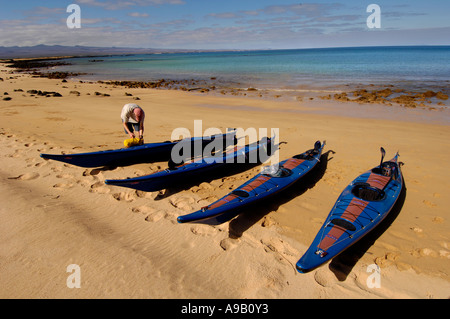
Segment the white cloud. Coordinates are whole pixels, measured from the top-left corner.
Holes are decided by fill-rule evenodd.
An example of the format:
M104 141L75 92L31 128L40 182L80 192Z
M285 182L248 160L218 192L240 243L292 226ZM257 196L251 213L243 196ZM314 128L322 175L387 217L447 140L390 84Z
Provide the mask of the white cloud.
M178 5L185 4L185 0L130 0L124 1L116 0L112 1L110 0L106 1L94 0L76 0L76 3L80 5L86 5L90 6L101 7L108 10L117 10L129 7L140 6L148 6L169 5Z
M127 15L131 17L135 17L142 18L149 17L149 14L145 13L133 12L131 13L130 13Z

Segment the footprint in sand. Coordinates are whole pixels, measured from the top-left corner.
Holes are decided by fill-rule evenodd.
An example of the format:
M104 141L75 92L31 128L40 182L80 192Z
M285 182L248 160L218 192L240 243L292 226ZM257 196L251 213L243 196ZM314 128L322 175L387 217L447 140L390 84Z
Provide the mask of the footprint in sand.
M424 200L423 203L427 206L431 208L433 208L437 206L436 204L428 200Z
M25 162L29 164L29 165L26 166L29 167L33 165L35 162L36 164L36 160L38 160L34 157L30 157L32 158L27 158L26 157Z
M448 250L442 249L440 250L439 251L439 257L444 258L450 259L450 252Z
M204 182L197 186L194 186L189 190L193 193L202 193L214 190L214 187L209 183Z
M208 236L213 234L215 230L211 227L207 225L196 225L190 228L191 232L195 235L204 236Z
M155 210L153 208L143 205L145 206L134 207L130 210L132 210L132 212L136 213L149 214L154 212Z
M120 193L118 193L112 194L112 197L118 201L120 201L131 202L135 200L134 195L135 194L122 192Z
M422 228L418 227L411 227L410 229L420 237L424 237L423 230Z
M239 239L226 238L222 240L221 239L219 246L225 251L229 251L236 247L237 247L237 242L238 244Z
M103 170L104 169L88 169L83 172L82 176L96 176L100 174Z
M146 198L155 199L153 198L157 195L153 195L155 194L151 192L148 192L136 190L135 193L136 197L139 198Z
M22 157L21 153L24 151L21 150L15 150L14 153L7 155L7 157L15 158Z
M154 211L156 210L147 206L141 206L139 207L135 207L131 210L135 213L140 213L146 215L145 220L145 221L150 222L157 222L162 219L167 217L168 216L166 212L162 210L160 210Z
M56 173L61 172L62 172L62 168L60 167L52 167L51 170Z
M16 177L11 177L7 179L16 180L23 180L25 181L30 180L34 180L40 177L41 176L37 173L25 173L27 174L20 175Z
M443 218L439 216L435 216L432 220L432 222L438 224L442 224L444 222L444 218Z
M195 203L195 200L191 197L181 197L177 198L174 198L169 201L172 206L181 210L185 210L189 211L192 209L191 205Z
M81 186L84 187L88 187L90 188L92 184L90 183L93 181L83 180L77 180L76 183ZM88 191L92 192L94 191L90 190Z
M420 248L413 250L411 253L412 256L417 258L424 257L438 257L439 254L435 251L429 248Z
M316 283L323 287L330 287L338 283L338 279L337 278L328 268L324 267L322 267L317 270L314 274L314 279Z
M111 190L102 182L97 182L91 185L90 184L90 188L89 192L94 193L106 194L110 193Z
M53 188L64 189L69 189L73 187L73 184L60 183L56 183L58 184L53 185Z
M295 270L295 263L297 259L297 251L291 247L288 243L284 242L282 239L274 238L268 239L261 239L260 242L263 246L265 252L273 254L276 260L282 264L287 265L291 267Z
M264 227L270 227L274 225L277 225L277 223L274 219L269 216L264 216L263 221L262 219L261 226Z
M45 162L39 162L35 164L33 164L35 165L33 166L38 168L49 164Z
M265 246L264 249L268 252L270 251L277 252L283 255L291 257L296 257L297 255L297 251L289 244L281 239L277 238L272 238L268 239L261 239L260 242Z
M69 174L60 174L55 176L57 177L55 178L64 179L73 179L74 177L73 175Z
M205 190L207 191L214 190L214 188L210 183L204 182L199 185L200 190Z
M391 252L386 252L384 256L375 258L374 262L377 265L381 268L385 268L395 263L398 259L400 255L399 253Z

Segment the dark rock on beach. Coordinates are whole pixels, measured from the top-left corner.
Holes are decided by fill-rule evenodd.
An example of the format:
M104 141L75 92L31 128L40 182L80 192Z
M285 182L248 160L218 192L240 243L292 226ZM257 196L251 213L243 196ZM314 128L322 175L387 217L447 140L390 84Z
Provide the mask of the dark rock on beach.
M437 92L436 97L438 99L443 100L447 100L449 99L448 95L441 92Z
M208 92L217 88L204 81L197 81L193 79L187 80L173 80L161 79L156 81L147 81L149 82L141 81L109 81L107 82L99 81L99 83L104 83L109 85L118 86L123 86L129 88L139 88L162 89L176 89L186 91L191 91Z
M350 98L348 93L344 92L332 95L321 96L322 99L327 100L333 99L342 102L354 102L368 104L375 103L380 104L391 105L394 103L407 107L414 108L420 106L426 106L426 103L431 104L433 98L443 100L448 100L448 95L441 92L435 92L430 90L423 92L407 92L402 89L393 89L393 85L384 89L369 91L366 89L361 89L351 92L353 98ZM443 105L443 103L438 103L438 105Z
M43 59L31 59L27 60L11 60L11 64L6 66L12 68L24 70L38 69L43 68L48 68L56 66L70 65L70 64L66 62L58 61L54 62L54 58L53 60Z
M62 95L60 93L56 92L52 92L37 90L28 90L27 93L33 96L38 95L36 96L54 97L62 97Z
M74 77L82 74L83 73L62 72L58 71L52 72L42 72L43 69L47 69L52 68L58 66L70 65L70 63L65 62L60 59L55 58L49 59L35 59L15 60L11 60L9 65L6 66L15 69L20 72L28 72L34 77L39 77L53 79L65 79L68 77Z
M110 97L110 94L102 93L98 92L96 92L93 94L97 96Z

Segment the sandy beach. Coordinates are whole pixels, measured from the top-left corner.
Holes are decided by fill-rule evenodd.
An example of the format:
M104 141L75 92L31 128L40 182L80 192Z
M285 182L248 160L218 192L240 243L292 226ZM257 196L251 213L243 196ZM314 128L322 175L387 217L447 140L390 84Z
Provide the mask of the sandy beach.
M0 181L0 298L231 298L235 299L252 298L399 298L450 298L450 196L450 175L447 166L450 160L450 110L444 107L423 107L407 108L397 105L352 103L306 95L299 98L261 98L255 93L247 96L126 87L69 80L34 78L27 74L13 73L4 64L0 66L0 146L1 152ZM141 164L111 169L87 169L39 158L40 153L67 154L121 148L126 137L121 126L120 113L125 103L138 103L146 112L146 143L170 140L173 129L183 127L193 131L194 120L203 120L203 128L215 127L225 132L228 127L279 128L281 145L280 160L303 152L312 147L317 140L327 140L325 159L313 180L273 199L273 205L254 209L221 226L177 224L176 217L195 211L220 198L259 172L259 166L247 171L165 194L147 193L106 185L103 180L145 175L167 167L167 163ZM385 148L390 159L400 151L406 191L398 212L386 227L329 263L307 274L297 273L295 264L309 246L342 190L356 177L379 163L381 145ZM67 287L67 266L77 264L81 272L81 287L72 289ZM368 288L368 265L377 264L381 270L381 288ZM62 95L46 97L28 92L32 90L54 92Z

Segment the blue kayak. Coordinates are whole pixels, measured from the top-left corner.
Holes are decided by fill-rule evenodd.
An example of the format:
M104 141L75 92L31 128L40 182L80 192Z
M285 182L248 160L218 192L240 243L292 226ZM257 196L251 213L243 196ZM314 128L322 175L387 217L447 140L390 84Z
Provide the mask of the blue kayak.
M325 263L345 250L362 238L372 230L389 214L399 197L403 187L403 178L399 161L399 153L393 159L385 162L381 159L381 164L358 177L344 189L309 248L296 264L297 270L302 273L308 272Z
M190 180L200 180L208 177L211 172L230 165L237 164L241 164L258 163L261 152L267 153L268 146L272 143L271 139L264 139L258 142L244 146L236 146L232 149L212 157L201 157L172 167L169 163L169 168L149 175L139 177L116 180L106 180L105 184L135 189L137 190L150 192L162 190Z
M162 161L169 159L174 146L181 142L201 143L202 147L206 145L217 138L224 139L230 139L231 145L234 144L231 140L235 137L235 132L231 132L231 133L206 137L196 137L187 139L180 141L170 141L159 143L150 143L138 146L127 148L86 153L70 154L57 155L49 154L41 154L40 157L46 159L54 160L77 166L88 168L107 166L119 166L140 163Z
M194 213L178 217L178 223L198 223L214 225L221 224L233 218L239 214L241 210L251 204L278 193L292 185L303 177L315 167L319 161L325 144L318 141L313 149L283 161L274 166L270 166L263 169L261 173L257 175L224 197Z

